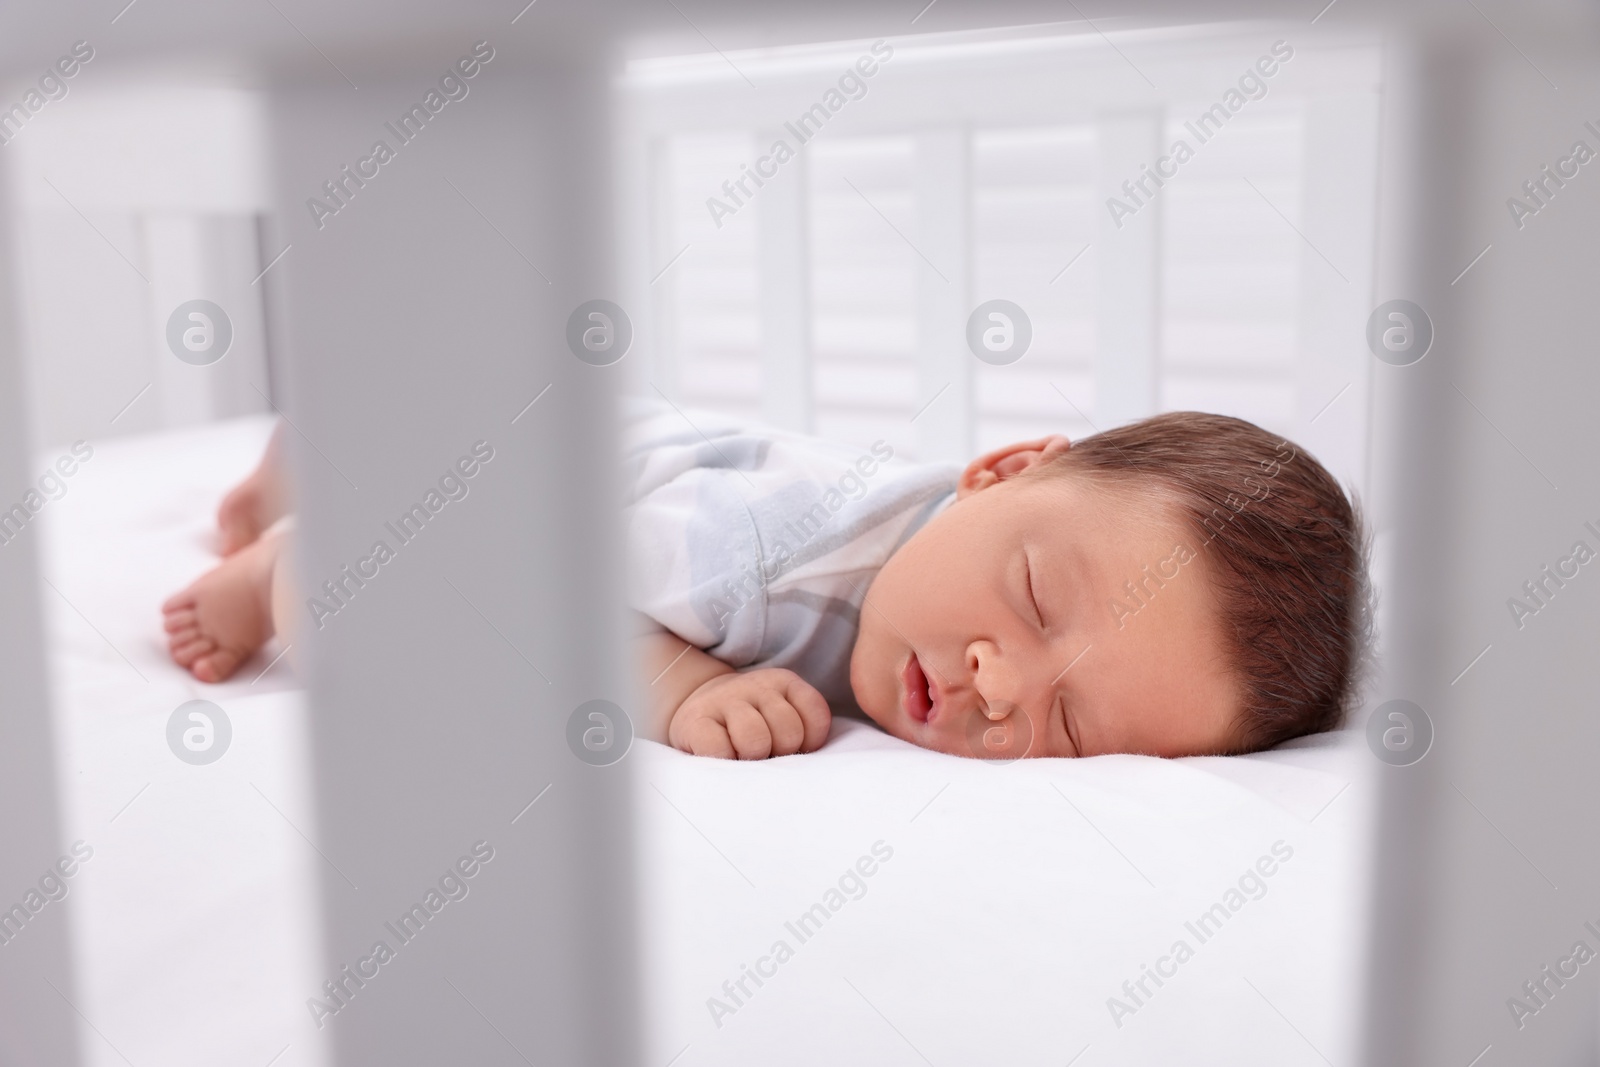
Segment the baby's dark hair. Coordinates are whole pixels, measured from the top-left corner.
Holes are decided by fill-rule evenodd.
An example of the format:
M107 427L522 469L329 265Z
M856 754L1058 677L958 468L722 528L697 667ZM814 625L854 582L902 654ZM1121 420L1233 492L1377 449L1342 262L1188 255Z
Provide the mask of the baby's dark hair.
M1180 509L1209 562L1229 655L1243 689L1243 708L1236 729L1236 751L1257 751L1298 736L1338 728L1356 699L1370 643L1371 627L1366 542L1359 511L1329 472L1303 449L1242 419L1182 410L1163 414L1085 438L1040 471L1081 471L1125 485L1153 486Z

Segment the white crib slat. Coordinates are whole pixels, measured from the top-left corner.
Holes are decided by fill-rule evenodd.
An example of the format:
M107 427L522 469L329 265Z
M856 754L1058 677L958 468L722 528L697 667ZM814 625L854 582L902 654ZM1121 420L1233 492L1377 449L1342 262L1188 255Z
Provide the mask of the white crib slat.
M648 303L653 329L647 331L647 360L636 361L635 372L643 374L649 384L643 388L646 393L657 387L669 396L677 396L680 386L678 339L679 272L669 270L647 283ZM645 261L650 264L667 264L675 253L675 189L670 140L661 138L651 142L645 164L649 169L646 195L650 197L649 226L649 254ZM654 266L652 274L661 269Z
M218 216L166 212L145 215L139 220L149 284L144 333L148 346L146 354L155 384L153 399L165 426L187 425L270 410L266 393L268 382L261 286L251 284L270 255L263 258L258 243L256 220L248 216ZM179 306L194 298L210 299L223 309L232 340L224 356L212 364L193 366L174 357L167 334L168 320Z
M973 357L966 344L966 320L971 311L971 278L972 274L970 130L962 128L921 132L915 137L918 265L917 282L918 409L919 459L930 461L945 460L965 462L970 456L973 438Z
M0 850L0 875L8 893L23 892L67 846L56 767L70 766L52 732L52 715L43 636L47 631L40 596L57 597L38 580L40 530L24 527L19 535L11 514L0 565L0 678L4 679L5 746L0 746L0 804L8 814L4 848ZM9 1049L26 1047L34 1062L79 1065L78 1026L71 1007L56 991L84 981L76 969L68 925L57 915L27 923L32 929L20 930L14 917L4 930L6 967L0 969L0 1027ZM22 351L17 338L16 267L12 219L0 216L0 499L6 509L17 507L40 474L28 447ZM9 175L0 168L0 205L9 201Z
M1367 456L1370 375L1374 364L1365 344L1365 322L1374 304L1390 297L1374 293L1376 184L1369 176L1377 171L1379 97L1375 91L1314 99L1308 103L1305 141L1303 229L1307 240L1300 247L1302 285L1297 303L1298 319L1297 386L1295 439L1312 451L1340 479L1356 485L1364 493L1368 485ZM1345 277L1341 280L1320 256L1325 255Z
M759 302L761 330L761 388L763 420L774 426L804 432L813 430L813 363L812 356L808 189L808 154L786 164L761 188L758 221ZM755 144L767 146L783 136L774 130L756 135Z
M1103 429L1148 416L1157 408L1162 193L1136 204L1121 186L1162 155L1160 139L1164 117L1158 109L1145 112L1102 116L1097 123L1100 168L1098 206L1099 309L1098 314L1099 348L1096 363L1096 424ZM1135 214L1113 221L1105 202L1114 197L1135 208Z

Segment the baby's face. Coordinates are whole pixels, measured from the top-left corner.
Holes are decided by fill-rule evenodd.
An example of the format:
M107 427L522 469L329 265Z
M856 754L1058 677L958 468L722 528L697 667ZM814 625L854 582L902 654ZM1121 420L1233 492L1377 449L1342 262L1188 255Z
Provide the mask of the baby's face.
M1168 503L1149 493L1095 483L1080 475L1008 477L1066 446L1065 439L1053 438L1014 448L1030 449L996 461L996 452L968 467L956 500L895 553L868 589L851 663L851 684L860 707L887 732L918 745L957 755L1075 757L1121 752L1171 756L1219 753L1232 748L1240 688L1226 662L1219 612L1200 543ZM1126 589L1143 585L1136 600Z

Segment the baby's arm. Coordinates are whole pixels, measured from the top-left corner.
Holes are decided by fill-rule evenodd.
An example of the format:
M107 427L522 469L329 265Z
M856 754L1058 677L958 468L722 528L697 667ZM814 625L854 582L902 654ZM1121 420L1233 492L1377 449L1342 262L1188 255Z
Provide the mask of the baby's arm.
M722 758L758 759L814 750L826 740L832 717L825 697L791 670L773 668L739 672L667 631L657 630L638 638L637 658L650 704L650 723L645 735L689 753Z

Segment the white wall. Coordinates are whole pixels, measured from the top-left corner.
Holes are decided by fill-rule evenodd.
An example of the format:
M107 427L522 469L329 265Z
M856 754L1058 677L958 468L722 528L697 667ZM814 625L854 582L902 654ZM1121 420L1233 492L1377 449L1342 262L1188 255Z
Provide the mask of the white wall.
M883 436L904 456L960 460L1005 442L1057 431L1079 436L1164 410L1195 408L1244 417L1305 444L1344 481L1365 490L1369 359L1361 337L1372 297L1379 55L1372 40L1299 26L1237 25L1112 34L1140 58L1136 68L1094 34L1072 26L894 38L860 99L852 99L732 216L714 220L708 199L731 202L721 185L763 154L793 118L818 101L873 44L872 40L636 61L623 81L625 216L636 220L629 277L644 328L635 369L640 390L863 444ZM1186 133L1182 123L1218 100L1278 40L1295 50L1265 85L1133 218L1114 224L1105 202ZM1011 366L981 364L966 348L965 321L978 303L1000 297L1020 304L1034 325L1033 347Z
M223 87L142 85L137 82L115 89L77 87L29 121L0 151L14 186L6 209L17 231L21 337L35 448L266 411L271 391L259 272L282 249L262 249L259 220L265 206L260 98L249 91ZM219 363L196 367L175 358L165 342L166 322L174 307L198 297L222 306L233 326L233 344Z

